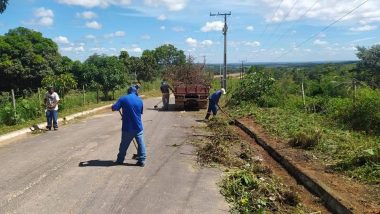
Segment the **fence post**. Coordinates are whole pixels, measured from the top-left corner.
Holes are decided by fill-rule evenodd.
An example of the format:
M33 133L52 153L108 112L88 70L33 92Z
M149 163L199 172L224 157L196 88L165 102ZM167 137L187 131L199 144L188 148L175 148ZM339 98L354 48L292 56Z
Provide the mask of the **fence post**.
M15 118L16 116L16 105L15 94L13 89L11 89L12 98L14 113Z
M302 92L303 102L305 110L307 110L306 105L305 96L304 87L304 83L302 80L301 89L302 87Z
M41 101L41 97L40 88L38 88L38 97L40 107L42 103Z
M83 94L83 107L85 104L85 89L84 84L82 88L83 90L82 89Z
M99 103L99 89L97 87L96 94L97 103Z

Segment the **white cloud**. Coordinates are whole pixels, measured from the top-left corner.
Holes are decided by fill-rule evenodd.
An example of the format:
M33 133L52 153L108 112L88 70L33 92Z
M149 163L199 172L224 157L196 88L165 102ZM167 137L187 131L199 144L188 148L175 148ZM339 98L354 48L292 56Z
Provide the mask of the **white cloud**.
M196 47L198 43L198 41L197 40L190 37L186 39L186 43L190 46L192 47Z
M81 13L77 13L77 17L85 19L92 19L97 18L97 14L91 11L85 11Z
M58 2L62 4L73 5L81 6L86 8L90 8L97 7L106 8L112 5L119 6L127 6L131 4L131 0L57 0Z
M377 26L373 25L365 25L363 26L356 27L352 27L351 26L350 31L359 32L369 31L376 30L377 28Z
M254 27L252 26L248 26L247 25L246 30L251 31L255 30L254 29Z
M248 42L250 41L247 41L243 42L244 45L254 47L259 47L261 45L260 42L256 41Z
M53 25L54 21L54 13L51 9L47 9L43 7L42 7L35 10L34 13L35 18L28 22L29 24L33 25L48 26L46 27Z
M151 38L151 36L147 34L144 35L143 36L142 34L141 39L146 40L150 40Z
M94 29L101 29L102 27L102 25L96 21L92 21L90 22L86 22L86 27Z
M159 19L157 20L163 21L167 19L167 17L163 14L162 14L156 18Z
M231 41L227 44L229 44L229 46L236 48L242 46L249 46L254 48L262 46L260 45L262 44L258 41Z
M70 42L67 37L61 36L57 36L59 37L56 37L53 39L56 43L61 44L69 44Z
M213 45L213 41L211 40L203 40L201 43L202 46L209 46Z
M161 26L160 29L161 30L165 30L167 28L165 26Z
M168 10L173 11L178 11L182 10L186 7L187 1L188 0L144 0L144 3L149 6L157 7L162 6L167 8Z
M270 10L265 17L267 22L274 23L292 21L309 19L313 20L332 21L336 20L345 15L365 1L344 1L340 0L318 1L318 2L307 0L286 0L281 3L279 8L279 0L261 0ZM368 1L353 13L349 14L344 18L343 17L342 22L349 21L357 21L359 20L363 23L380 22L380 16L380 1ZM308 11L306 15L304 11Z
M201 29L202 32L216 31L220 31L222 30L224 26L224 22L220 21L216 21L212 22L207 22Z
M84 52L85 50L83 46L80 46L73 49L77 52Z
M318 39L315 39L317 40L314 40L313 44L323 46L329 44L327 43L329 42Z
M65 47L60 49L63 51L66 52L71 52L73 49L73 47Z
M125 32L123 31L117 31L114 33L115 37L124 37L125 36Z
M139 54L137 53L142 53L143 51L141 48L136 45L133 45L129 48L121 48L121 51L126 51L130 53L135 53Z
M90 34L88 35L86 35L85 38L91 40L95 40L96 38L94 35Z
M116 31L116 32L104 35L104 37L108 38L119 37L124 37L125 36L125 32L123 31Z
M172 30L176 32L182 32L186 30L184 28L180 26L175 26L177 27L173 27Z
M37 17L54 17L54 14L52 10L44 8L45 7L40 7L42 8L39 8L34 11L34 15Z

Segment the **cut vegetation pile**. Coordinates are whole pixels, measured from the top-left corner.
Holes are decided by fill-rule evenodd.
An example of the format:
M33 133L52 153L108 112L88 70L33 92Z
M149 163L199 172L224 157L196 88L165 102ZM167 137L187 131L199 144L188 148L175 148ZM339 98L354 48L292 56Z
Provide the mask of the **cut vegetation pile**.
M195 143L197 146L198 162L202 165L210 166L215 165L226 168L227 173L223 180L220 182L221 192L226 198L231 205L231 213L297 213L310 212L310 210L302 205L298 194L280 182L272 173L272 171L261 163L261 159L256 153L250 144L239 139L238 135L234 133L233 129L229 127L227 122L223 120L218 119L209 121L208 128L214 135L208 136Z
M186 84L192 84L211 85L211 81L213 80L213 75L210 73L206 72L204 64L200 64L194 63L193 57L192 59L190 56L185 64L167 66L164 77L172 84L179 82Z

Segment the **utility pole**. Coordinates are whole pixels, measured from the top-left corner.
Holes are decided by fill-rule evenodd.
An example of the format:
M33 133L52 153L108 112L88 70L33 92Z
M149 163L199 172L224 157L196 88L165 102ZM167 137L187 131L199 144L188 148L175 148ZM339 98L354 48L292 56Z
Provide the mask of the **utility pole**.
M224 16L224 26L223 30L224 40L224 69L223 76L222 87L226 89L227 91L227 34L228 30L227 21L227 16L230 16L231 14L231 12L227 13L222 13L218 12L217 14L214 14L210 12L210 16Z

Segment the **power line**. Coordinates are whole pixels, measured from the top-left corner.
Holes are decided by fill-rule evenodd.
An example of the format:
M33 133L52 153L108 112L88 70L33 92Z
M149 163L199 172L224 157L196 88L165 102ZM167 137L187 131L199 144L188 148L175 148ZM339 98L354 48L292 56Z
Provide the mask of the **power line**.
M281 34L280 37L278 37L276 41L271 44L270 46L273 46L274 45L283 38L286 34L287 33L295 26L295 23L293 23L290 27ZM304 14L303 14L297 19L300 20L306 16L317 4L319 1L320 0L316 0L312 6L308 9L306 10Z
M272 38L273 36L278 30L282 25L284 21L288 18L290 14L293 10L299 0L295 0L295 1L288 12L282 19L276 27L272 33L268 38Z
M290 53L295 49L298 48L311 40L315 38L323 32L327 30L334 25L339 22L347 16L349 15L362 6L370 0L366 0L359 5L354 8L350 11L346 13L346 14L342 16L338 19L328 25L321 30L319 32L312 35L310 37L303 41L295 45L294 48L286 52L275 59L276 60L277 60Z
M278 11L284 1L285 0L282 0L278 6L277 7L274 13L273 14L273 15L270 20L272 20L274 18ZM266 31L268 27L268 23L266 23L265 27L261 34L260 35L260 39Z

